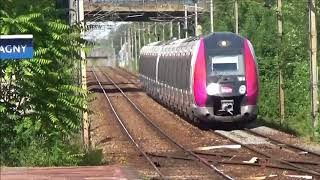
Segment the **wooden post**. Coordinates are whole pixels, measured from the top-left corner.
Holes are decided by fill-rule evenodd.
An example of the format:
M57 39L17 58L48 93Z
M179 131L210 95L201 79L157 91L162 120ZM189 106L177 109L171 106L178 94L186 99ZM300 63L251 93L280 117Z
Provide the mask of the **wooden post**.
M284 89L284 88L283 71L280 67L280 65L279 66L279 104L280 118L280 122L281 126L284 122L285 118L285 99L284 94L285 96ZM282 27L283 26L282 19L282 0L277 0L277 13L278 11L277 17L278 35L279 43L281 48L282 40L282 36L283 32ZM278 50L278 56L277 54L279 65L280 63L280 53L281 49Z
M311 74L310 72L311 78L311 94L312 99L311 101L312 109L311 116L312 114L313 135L315 136L317 135L316 130L318 128L319 114L319 107L318 86L318 78L317 57L317 39L316 18L316 1L314 0L309 0L308 2L309 16L309 35L310 35L309 39L310 49L309 54L311 63Z

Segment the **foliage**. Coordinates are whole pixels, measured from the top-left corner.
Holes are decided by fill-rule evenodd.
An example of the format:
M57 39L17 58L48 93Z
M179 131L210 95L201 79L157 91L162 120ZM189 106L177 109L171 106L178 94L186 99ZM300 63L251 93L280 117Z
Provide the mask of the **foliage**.
M33 34L34 40L34 58L30 60L8 60L0 62L0 78L1 82L0 91L0 114L1 124L0 131L1 153L0 157L1 165L12 166L34 166L57 165L68 165L77 164L80 158L76 154L82 148L71 148L69 144L71 140L71 135L80 133L81 127L81 113L86 102L85 98L86 92L77 86L77 64L79 60L78 52L83 43L80 37L79 28L75 27L69 27L63 20L59 19L59 11L55 9L55 0L50 0L42 1L6 0L1 4L0 15L0 30L1 34Z

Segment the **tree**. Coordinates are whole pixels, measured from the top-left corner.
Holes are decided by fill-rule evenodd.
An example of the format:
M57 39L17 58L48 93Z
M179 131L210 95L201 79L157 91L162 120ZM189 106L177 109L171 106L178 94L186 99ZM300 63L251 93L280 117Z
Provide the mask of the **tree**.
M79 58L78 52L83 42L80 38L79 28L75 27L69 27L63 20L59 19L60 12L55 9L55 1L51 0L41 1L5 0L0 11L0 30L1 34L33 34L34 38L34 58L30 60L10 60L0 61L0 80L1 85L0 102L0 119L1 123L0 132L1 150L0 160L2 165L52 165L75 164L78 160L70 146L67 146L75 134L79 134L81 127L81 113L84 109L81 107L86 103L85 94L87 93L77 86L77 70L75 67Z

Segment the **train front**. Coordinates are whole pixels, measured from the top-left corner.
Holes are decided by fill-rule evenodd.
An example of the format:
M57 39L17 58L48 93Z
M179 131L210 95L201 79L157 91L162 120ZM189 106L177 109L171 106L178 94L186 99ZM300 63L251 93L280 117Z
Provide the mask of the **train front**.
M257 105L259 88L258 75L258 70L253 48L249 40L233 33L215 33L204 38L200 39L198 51L194 66L193 88L195 104L194 107L194 113L199 119L207 121L233 122L238 121L251 121L256 119L258 110L258 103Z

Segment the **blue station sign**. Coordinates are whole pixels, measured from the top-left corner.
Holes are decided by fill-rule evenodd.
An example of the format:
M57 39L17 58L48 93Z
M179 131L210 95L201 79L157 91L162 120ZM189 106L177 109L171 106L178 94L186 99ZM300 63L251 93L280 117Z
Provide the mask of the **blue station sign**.
M0 35L0 60L5 59L29 59L33 58L33 35Z

